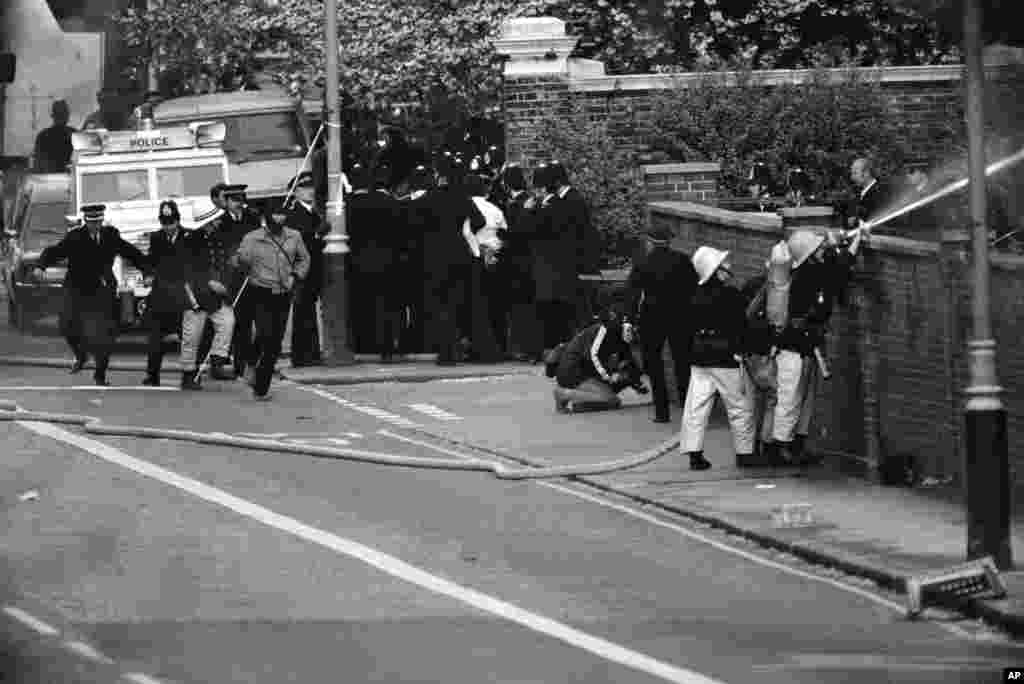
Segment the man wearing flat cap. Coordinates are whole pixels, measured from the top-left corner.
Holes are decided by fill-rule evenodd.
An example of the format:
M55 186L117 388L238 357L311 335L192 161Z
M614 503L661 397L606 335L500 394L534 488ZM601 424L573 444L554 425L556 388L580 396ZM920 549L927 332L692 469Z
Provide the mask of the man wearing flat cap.
M105 205L88 205L81 208L85 225L69 231L57 244L44 249L35 267L44 270L62 260L67 260L67 270L63 286L64 300L60 323L60 328L75 357L71 373L80 372L91 353L95 360L94 382L100 386L108 386L107 373L109 359L117 333L116 298L117 285L112 269L115 256L125 258L146 275L150 275L150 262L142 252L122 238L115 227L104 224Z
M684 253L671 248L672 230L653 226L647 233L647 252L635 260L628 278L628 288L631 301L630 309L639 323L644 369L650 379L655 413L653 421L666 424L670 419L669 401L662 353L667 340L671 352L680 407L685 406L685 397L690 377L690 343L692 332L689 327L691 301L697 286L697 273L690 257Z
M321 360L317 308L317 303L324 287L325 269L324 250L326 246L325 236L330 232L330 226L315 208L315 182L312 172L302 172L292 180L292 187L295 200L291 205L286 220L286 225L300 233L310 257L310 268L305 280L301 282L296 291L292 309L291 363L293 367L299 367L319 364Z

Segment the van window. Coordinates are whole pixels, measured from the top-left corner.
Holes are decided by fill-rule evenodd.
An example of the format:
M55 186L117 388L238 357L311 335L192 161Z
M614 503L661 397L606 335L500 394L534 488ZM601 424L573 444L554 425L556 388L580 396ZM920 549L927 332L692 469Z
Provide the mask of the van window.
M67 233L66 216L69 212L69 206L63 203L32 204L28 212L28 223L22 230L23 248L28 251L37 250L56 243Z
M204 165L202 166L167 167L157 168L157 196L161 198L177 197L206 196L213 185L224 181L223 167L219 165Z
M224 118L227 128L227 135L224 147L230 158L295 156L304 152L304 142L295 112L277 112Z
M133 201L150 199L148 175L145 169L110 172L82 174L82 196L80 205L99 203Z

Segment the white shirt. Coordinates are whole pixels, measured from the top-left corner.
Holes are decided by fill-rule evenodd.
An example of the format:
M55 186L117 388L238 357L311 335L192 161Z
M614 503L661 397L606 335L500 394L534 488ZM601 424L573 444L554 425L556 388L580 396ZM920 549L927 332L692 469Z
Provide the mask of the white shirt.
M876 183L878 179L874 179L860 192L860 197L863 198L866 194Z
M503 212L495 205L482 197L473 197L472 200L485 219L485 226L476 232L475 236L478 244L489 248L494 251L500 250L502 244L497 231L507 229L507 223Z

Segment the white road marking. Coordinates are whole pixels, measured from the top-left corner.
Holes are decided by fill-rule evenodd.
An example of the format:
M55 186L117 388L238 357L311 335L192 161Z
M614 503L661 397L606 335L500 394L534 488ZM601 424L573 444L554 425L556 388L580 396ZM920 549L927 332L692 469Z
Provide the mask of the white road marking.
M44 636L54 636L60 633L59 631L45 622L16 607L10 606L4 606L3 612L24 625Z
M689 538L706 544L721 551L735 555L754 563L809 580L826 584L840 590L854 594L901 614L905 614L906 606L886 599L871 592L830 578L819 576L766 559L754 554L709 538L693 531L638 510L593 496L553 482L534 480L538 484L645 521L653 525L671 530ZM384 430L379 430L382 434L466 460L489 460L485 458L473 456L432 444L425 441L412 439ZM970 633L955 625L942 622L932 622L937 626L961 638L971 638Z
M996 671L1012 664L1005 661L987 658L924 656L917 657L893 656L865 653L821 654L779 654L790 661L765 665L755 665L751 668L756 671L843 669L848 670L883 669L887 671L932 671L979 670Z
M304 386L300 386L301 389L309 392L345 407L391 423L400 427L419 427L418 424L403 417L374 407L360 405L321 389L314 387Z
M180 388L172 386L161 386L157 387L145 386L108 386L83 385L79 386L6 386L0 387L0 392L33 391L47 392L64 391L97 391L101 392L122 391L173 392L180 392Z
M161 681L142 673L130 673L123 676L124 679L135 684L162 684Z
M372 566L385 573L470 606L478 610L520 625L532 631L543 634L612 662L672 682L683 684L722 684L697 672L667 663L522 608L492 596L432 574L378 550L303 523L209 485L131 456L109 445L50 424L33 421L17 421L20 425L36 433L84 450L99 458L181 490L264 524ZM134 679L139 684L144 684L144 680Z
M112 659L101 653L88 644L80 641L71 641L63 643L66 648L81 656L91 660L109 665L115 663Z
M462 420L462 417L447 411L434 405L426 403L407 404L408 406L414 410L438 419L450 421L457 420Z

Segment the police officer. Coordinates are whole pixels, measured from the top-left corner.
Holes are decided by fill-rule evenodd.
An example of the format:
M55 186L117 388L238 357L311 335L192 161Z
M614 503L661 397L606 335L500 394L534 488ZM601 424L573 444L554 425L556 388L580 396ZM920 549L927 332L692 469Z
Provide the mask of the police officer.
M429 191L434 187L433 171L422 164L413 169L409 179L409 195L400 199L405 231L403 255L404 262L403 269L410 287L403 287L403 305L408 314L407 323L403 331L402 350L419 352L425 350L427 299L424 284L428 265L424 258L424 242L430 220Z
M185 232L181 225L179 208L173 200L164 200L159 207L158 219L162 228L148 235L149 245L148 256L152 266L154 280L147 307L148 329L147 371L143 384L149 386L160 386L160 373L163 357L163 339L167 334L181 330L183 312L190 307L186 283L186 272L189 258ZM183 376L182 389L190 389Z
M149 276L149 260L135 247L121 238L118 230L114 226L104 224L105 204L83 206L81 210L85 225L68 232L58 243L43 250L35 268L43 270L61 260L67 259L67 271L63 285L64 299L61 320L61 330L75 357L71 372L76 373L82 370L89 354L93 354L96 364L94 378L96 385L108 386L106 374L113 345L116 337L118 322L115 312L116 282L112 268L115 257L125 258Z
M253 328L256 314L252 300L247 295L247 287L244 292L245 275L239 272L232 277L231 282L226 283L231 301L237 300L235 307L235 324L232 341L232 350L236 375L243 375L247 366L255 361L255 352L253 338ZM246 184L234 184L225 186L222 192L225 206L224 214L217 218L215 231L221 234L227 250L232 254L237 249L245 235L261 227L261 217L246 205Z
M330 226L315 208L315 182L312 172L303 172L292 181L295 200L291 205L286 220L286 226L300 232L311 260L308 275L297 288L292 307L291 365L297 367L319 364L321 360L318 323L317 304L323 290L325 274L325 262L324 251L326 244L325 237L330 231Z
M706 470L712 466L703 455L704 436L715 396L720 396L725 407L733 436L737 463L749 463L753 456L755 436L753 391L741 365L741 355L745 352L746 302L740 290L733 286L729 252L702 245L691 258L699 280L691 309L695 332L691 354L690 382L686 392L680 439L681 450L689 456L691 470Z
M644 368L651 382L656 423L667 423L671 419L662 353L667 340L671 351L680 406L685 405L685 395L689 382L690 368L689 350L692 333L689 308L697 283L697 273L689 256L670 247L671 230L656 228L647 233L649 248L646 254L635 261L628 278L633 311L640 326L640 341L643 352Z

